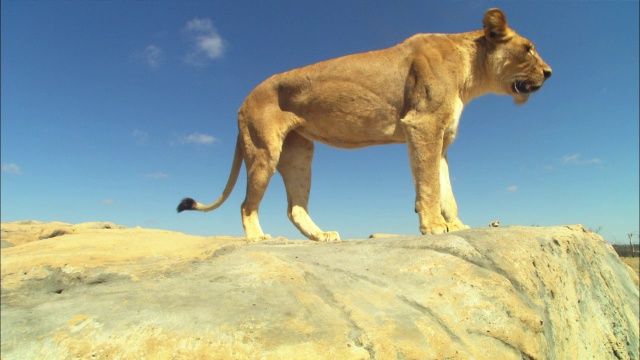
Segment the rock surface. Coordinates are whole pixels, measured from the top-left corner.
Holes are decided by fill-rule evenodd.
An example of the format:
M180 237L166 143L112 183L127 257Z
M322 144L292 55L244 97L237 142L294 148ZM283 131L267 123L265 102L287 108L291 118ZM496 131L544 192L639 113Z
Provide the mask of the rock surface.
M90 229L124 229L124 226L119 226L109 222L92 222L77 224L71 224L60 222L49 222L47 223L29 220L10 223L3 223L0 229L2 240L2 248L19 245L34 241L47 239L68 234L73 234Z
M34 237L36 241L23 241L21 245L2 249L1 359L416 359L639 359L639 309L637 278L601 238L578 225L559 227L507 227L474 229L436 236L395 236L331 243L279 240L247 245L242 239L226 237L208 238L158 230L92 226L69 227L76 230L46 238L33 222L30 236L20 233L13 223L3 223L2 240L18 245L11 239Z

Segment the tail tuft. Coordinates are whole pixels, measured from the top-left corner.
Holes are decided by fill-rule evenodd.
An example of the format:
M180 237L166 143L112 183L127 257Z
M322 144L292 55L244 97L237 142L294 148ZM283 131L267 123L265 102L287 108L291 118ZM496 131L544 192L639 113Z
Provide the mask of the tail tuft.
M177 208L177 212L179 213L185 210L195 210L196 201L190 198L184 198L180 203Z

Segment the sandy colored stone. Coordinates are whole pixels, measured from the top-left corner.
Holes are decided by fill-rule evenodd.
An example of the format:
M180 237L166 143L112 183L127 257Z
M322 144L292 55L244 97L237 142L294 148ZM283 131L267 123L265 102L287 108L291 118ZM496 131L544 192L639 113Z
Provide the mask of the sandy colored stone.
M126 227L116 225L110 222L90 222L78 224L72 224L60 222L49 222L45 223L31 220L26 221L12 222L5 222L1 223L0 228L1 237L3 244L3 248L6 247L25 244L29 242L47 239L68 234L74 234L80 231L91 229L122 229Z
M65 234L43 240L26 242L22 245L4 249L2 253L2 268L1 272L3 289L14 289L26 281L43 279L57 271L69 276L93 274L97 277L113 274L130 276L134 281L139 276L157 277L168 271L177 271L187 263L209 257L217 251L227 246L239 246L245 242L240 238L218 237L214 241L210 238L188 235L167 231L136 228L128 229L120 226L106 227L92 226L88 223L75 226L63 227L58 224L43 226L44 231L30 230L27 234L50 234L53 229L69 229Z
M638 359L638 289L627 268L609 245L597 235L577 225L561 227L508 227L473 229L438 236L397 236L329 243L280 239L251 245L238 238L207 238L160 230L112 228L75 228L74 232L2 249L2 359L291 359L592 359Z

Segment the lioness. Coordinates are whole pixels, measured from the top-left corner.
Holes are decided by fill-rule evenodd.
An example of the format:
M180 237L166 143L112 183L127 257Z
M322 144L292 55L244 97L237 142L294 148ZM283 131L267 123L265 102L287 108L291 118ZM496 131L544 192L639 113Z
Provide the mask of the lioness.
M380 144L407 143L416 194L415 209L418 214L421 234L435 234L469 228L460 221L449 177L447 150L456 136L459 119L464 105L474 98L487 93L511 95L517 104L524 104L531 93L539 90L552 71L537 53L532 43L509 28L504 13L499 9L489 9L483 17L483 30L457 34L417 34L390 48L332 59L272 76L256 87L247 97L237 113L239 130L230 177L220 198L208 206L189 198L183 199L176 210L210 211L220 206L229 196L235 184L243 159L247 170L247 193L241 207L242 221L248 241L259 241L270 237L262 232L258 217L258 209L269 182L276 169L281 173L286 187L289 218L300 231L312 241L339 241L339 234L333 231L323 232L311 219L307 210L311 178L311 165L315 141L342 148L351 149Z

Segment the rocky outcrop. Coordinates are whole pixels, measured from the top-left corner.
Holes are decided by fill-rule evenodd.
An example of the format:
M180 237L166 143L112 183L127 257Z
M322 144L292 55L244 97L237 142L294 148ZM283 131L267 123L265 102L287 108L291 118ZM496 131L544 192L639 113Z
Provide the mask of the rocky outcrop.
M149 229L91 228L2 249L2 359L11 359L465 359L638 359L639 294L633 277L610 246L597 235L577 225L560 227L507 227L474 229L436 236L393 236L329 243L280 239L249 245L238 237L207 238Z
M2 223L0 230L2 238L2 248L24 244L28 242L47 239L68 234L73 234L90 229L123 229L126 227L116 225L110 222L90 222L78 224L72 224L60 222L48 222L48 223L30 220L10 223Z

